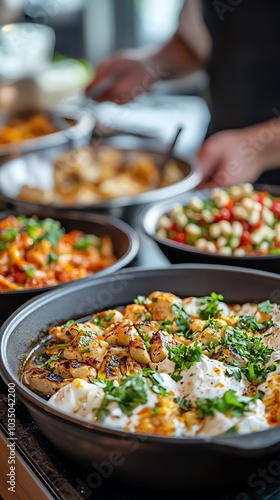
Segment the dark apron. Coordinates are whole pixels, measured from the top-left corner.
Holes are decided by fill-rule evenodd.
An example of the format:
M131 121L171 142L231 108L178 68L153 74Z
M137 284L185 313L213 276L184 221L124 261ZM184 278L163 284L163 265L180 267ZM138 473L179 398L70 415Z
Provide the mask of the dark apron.
M210 78L210 104L212 115L209 133L232 128L241 128L268 120L280 114L280 0L225 0L221 1L209 0L202 0L204 18L212 39L213 45L212 57L207 67ZM267 180L280 183L280 173L275 171Z

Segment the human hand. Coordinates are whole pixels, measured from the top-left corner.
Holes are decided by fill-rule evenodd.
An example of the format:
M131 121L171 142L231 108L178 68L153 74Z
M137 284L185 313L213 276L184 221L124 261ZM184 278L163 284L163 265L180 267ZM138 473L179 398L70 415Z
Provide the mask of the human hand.
M203 176L202 180L198 187L198 189L218 186L227 187L239 183L253 182L259 177L262 172L261 156L257 147L254 147L254 131L248 128L237 130L228 130L217 133L207 139L203 144L197 156L200 163Z
M141 52L133 50L128 50L112 56L105 60L97 67L94 79L85 90L89 97L100 88L101 93L94 98L97 102L112 101L122 105L132 101L141 93L149 91L154 83L157 81L156 76L149 66L148 60Z

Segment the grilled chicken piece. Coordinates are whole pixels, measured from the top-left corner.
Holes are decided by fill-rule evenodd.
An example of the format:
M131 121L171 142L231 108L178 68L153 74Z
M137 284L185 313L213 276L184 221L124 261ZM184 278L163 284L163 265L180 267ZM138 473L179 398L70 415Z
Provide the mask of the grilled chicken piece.
M122 376L131 375L139 373L142 369L142 366L128 355L125 355L121 357L120 362L120 367L122 375Z
M172 311L172 307L175 303L179 304L182 302L180 298L177 297L171 293L168 293L157 291L150 294L146 301L146 306L149 311L152 315L152 319L156 321L164 321L168 320L172 322L174 321L175 314Z
M104 340L110 344L126 347L128 347L130 342L133 337L138 335L137 331L134 327L132 321L127 319L118 323L117 325L107 328L104 333Z
M215 356L211 356L212 359L217 359L229 364L230 362L234 361L234 365L239 367L242 368L246 367L247 363L247 360L239 354L238 353L234 347L231 347L227 349L222 347L220 347L214 355Z
M34 367L24 373L24 380L27 385L29 385L32 390L42 393L46 395L51 395L58 391L59 389L72 382L74 378L64 378L57 374L52 373L41 368Z
M71 325L67 330L65 327L65 325L57 326L53 328L49 331L53 338L56 342L63 342L68 343L72 339L76 337L81 329L90 333L93 333L98 334L101 330L90 322L85 322L87 323L75 323Z
M142 322L144 320L151 317L150 313L148 313L148 311L145 306L146 305L135 304L131 304L127 306L126 307L124 313L124 319L128 319L132 321L133 324Z
M106 310L96 314L92 316L90 322L101 327L102 331L107 328L111 325L114 325L123 320L123 314L118 310L114 309Z
M160 325L155 321L152 321L148 322L141 322L138 326L138 323L136 327L138 332L143 338L147 337L151 337L160 329Z
M219 342L223 335L223 333L221 329L217 330L213 327L209 327L200 333L197 340L203 344L203 345L210 346L211 341L212 342Z
M181 344L175 340L171 335L166 334L166 332L160 330L151 337L150 341L151 347L149 352L152 362L157 363L162 361L168 356L168 352L167 345L172 349L177 347Z
M91 332L86 331L82 330L73 340L70 346L65 349L62 354L64 359L75 360L86 363L95 368L99 368L108 349L108 343L96 336Z
M120 368L120 364L117 353L113 348L108 351L104 358L100 368L99 370L99 374L101 374L105 375L106 379L114 379L119 380L122 378L122 374Z
M151 360L145 344L139 335L136 335L131 341L129 345L129 351L132 358L139 363L144 364L149 364Z
M144 364L148 364L150 360L145 344L130 320L127 319L121 322L112 328L107 329L105 332L104 339L110 344L126 347L128 346L131 357L138 362Z
M96 378L97 374L95 368L86 364L75 361L65 360L60 361L53 361L49 364L51 372L59 375L64 378L70 378L68 377L78 378L87 377Z

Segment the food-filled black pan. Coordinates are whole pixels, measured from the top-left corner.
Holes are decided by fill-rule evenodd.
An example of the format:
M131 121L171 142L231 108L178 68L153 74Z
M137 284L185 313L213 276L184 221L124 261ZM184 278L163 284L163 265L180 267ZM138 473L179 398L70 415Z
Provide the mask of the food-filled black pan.
M111 236L114 250L117 260L114 264L98 272L78 281L86 281L94 279L97 276L105 276L120 269L130 263L137 254L139 247L139 238L136 232L127 224L111 216L99 214L92 214L71 212L65 213L53 212L49 210L42 213L37 213L40 218L51 217L61 222L62 226L65 228L66 232L73 230L80 230L87 234L94 234L100 237L107 235ZM27 289L16 291L0 291L0 322L3 323L5 319L21 305L31 298L53 288L63 287L68 284L60 284L53 287L47 287L36 289ZM21 214L12 212L0 212L0 219L2 220L12 213L16 216ZM29 215L34 215L30 212Z
M263 270L276 273L280 273L280 255L254 256L248 256L240 257L232 255L226 256L211 253L200 250L192 246L159 237L156 233L160 217L165 214L169 213L175 203L188 204L194 195L193 192L166 201L150 205L144 209L139 216L139 224L142 230L152 239L156 242L162 251L172 264L185 263L203 263L238 266ZM268 192L274 196L280 196L280 189L276 186L256 185L254 189ZM210 199L211 189L197 190L194 194L203 200Z
M213 291L223 294L226 302L232 303L249 301L258 302L268 299L280 303L280 277L269 273L225 266L181 265L167 269L147 270L124 270L116 274L89 281L77 282L33 299L11 316L1 328L0 369L6 383L14 383L18 397L27 407L38 426L50 441L69 458L90 469L95 482L106 473L110 477L129 483L136 483L144 486L177 489L226 488L248 479L272 453L280 451L280 426L260 432L240 436L235 435L201 438L172 438L135 434L105 428L62 413L48 406L46 402L19 382L19 374L24 353L28 352L39 332L70 318L84 317L96 311L129 303L138 295L146 295L155 290L169 291L181 296L203 296Z

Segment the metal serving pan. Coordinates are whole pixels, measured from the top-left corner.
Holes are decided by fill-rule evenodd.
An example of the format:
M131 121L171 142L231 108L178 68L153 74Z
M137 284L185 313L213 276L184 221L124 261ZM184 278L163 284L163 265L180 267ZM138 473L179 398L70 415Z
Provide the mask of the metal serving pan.
M62 226L66 229L66 233L77 228L87 234L95 234L100 237L106 235L111 236L115 254L118 260L112 265L107 268L87 277L77 280L80 281L89 281L101 276L107 275L120 269L130 263L137 254L139 247L139 238L135 230L125 223L111 216L99 214L92 214L72 212L66 214L57 212L46 211L40 214L40 218L51 217L61 222ZM46 291L66 286L68 283L36 289L29 289L17 291L0 291L0 319L1 323L13 312L21 305L31 298L41 294ZM0 212L0 218L1 220L12 214L12 212ZM13 215L20 215L14 212ZM32 215L29 211L29 215Z
M0 145L0 165L5 159L5 157L20 155L33 151L39 151L46 150L50 148L55 148L56 154L59 154L61 146L68 144L76 145L75 147L88 142L90 140L96 121L92 113L85 108L74 105L63 104L57 106L50 111L50 113L57 121L57 129L60 125L60 119L70 119L75 121L76 123L65 130L60 130L54 133L39 137L5 145ZM3 115L0 119L0 128L4 125L7 120L7 116ZM48 114L47 110L45 113Z
M159 220L162 215L170 212L174 204L179 202L184 205L189 203L195 193L188 193L178 198L151 205L143 210L139 215L139 225L146 234L157 243L160 248L172 264L192 262L239 266L253 268L278 273L280 273L280 255L256 256L248 256L240 257L232 255L230 256L224 256L203 251L191 246L172 241L166 238L161 238L157 236L156 232ZM256 185L254 189L268 192L274 196L280 196L280 190L277 186L261 185ZM195 195L204 200L210 198L211 189L196 191Z
M146 270L129 269L108 277L72 284L34 299L14 313L2 327L0 345L0 368L5 382L14 384L19 398L27 407L38 426L51 442L69 458L91 469L93 484L103 477L111 477L126 482L137 483L143 486L178 489L224 488L243 481L262 464L262 460L272 453L280 450L280 426L264 431L240 436L232 435L203 438L171 438L137 434L109 429L96 424L92 424L49 407L46 402L18 381L23 356L34 344L39 332L68 319L84 317L96 311L126 304L139 294L146 295L155 290L170 291L182 297L187 295L198 296L208 294L214 290L222 294L229 303L252 301L259 302L269 298L273 301L280 302L280 276L252 270L222 266L190 265L180 265L168 269Z
M25 183L35 187L49 189L53 184L53 161L57 156L57 151L51 150L42 155L38 154L30 154L7 162L0 168L0 199L10 206L17 207L24 211L25 209L36 211L46 205L18 200L16 198L21 188ZM177 161L180 168L184 175L184 178L178 182L166 187L145 192L135 196L123 197L106 200L98 204L82 205L50 205L55 209L73 210L100 211L113 214L131 221L130 215L135 207L156 201L164 200L184 193L194 188L200 182L201 176L194 161L183 158L174 154L173 158ZM120 150L126 155L133 153L137 153L141 154L145 153L149 154L156 163L162 160L164 153L164 146L158 141L152 141L121 136L110 139L97 141L93 147L98 147L106 145L111 146Z

